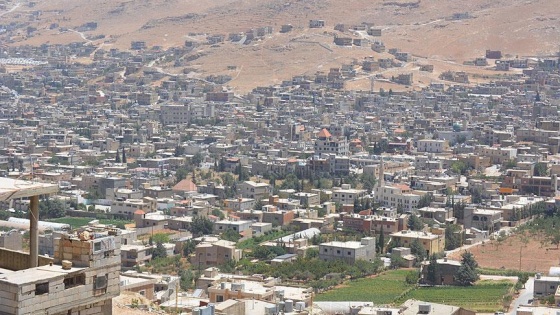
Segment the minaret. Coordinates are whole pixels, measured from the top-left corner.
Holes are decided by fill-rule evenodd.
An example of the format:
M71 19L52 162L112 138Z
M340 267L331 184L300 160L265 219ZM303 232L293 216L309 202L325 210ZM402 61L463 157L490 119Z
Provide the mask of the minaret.
M384 185L384 163L382 155L381 158L380 165L379 176L378 183L378 187L383 187Z

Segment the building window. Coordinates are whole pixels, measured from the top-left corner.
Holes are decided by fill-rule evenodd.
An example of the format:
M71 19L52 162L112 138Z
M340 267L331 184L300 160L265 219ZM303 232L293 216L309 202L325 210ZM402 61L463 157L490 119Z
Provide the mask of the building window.
M339 250L337 250L337 254L340 254L342 252Z
M351 255L351 251L349 251L346 253L350 256Z
M63 282L66 290L67 289L81 285L85 285L85 274L81 273L83 274L73 275L75 276L66 276Z
M216 298L216 302L222 302L224 301L224 297L221 295L217 295Z
M47 282L43 282L45 283L37 283L36 286L35 291L35 295L49 294L49 283Z

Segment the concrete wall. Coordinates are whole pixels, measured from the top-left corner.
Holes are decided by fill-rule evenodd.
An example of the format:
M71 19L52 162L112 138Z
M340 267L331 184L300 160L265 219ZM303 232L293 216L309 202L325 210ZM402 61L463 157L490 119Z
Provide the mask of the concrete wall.
M30 268L29 259L29 254L24 252L11 250L0 248L0 268L12 270L16 271L17 270L27 269ZM39 257L38 265L40 266L47 265L53 261L53 259L48 257L40 256Z

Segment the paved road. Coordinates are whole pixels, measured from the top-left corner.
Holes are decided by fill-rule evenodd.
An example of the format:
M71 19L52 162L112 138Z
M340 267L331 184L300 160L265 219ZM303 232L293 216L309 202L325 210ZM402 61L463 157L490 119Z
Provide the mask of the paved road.
M516 314L516 311L519 306L528 304L528 300L533 299L534 287L534 277L530 277L525 285L525 288L520 291L520 294L518 298L512 301L509 314L514 315Z

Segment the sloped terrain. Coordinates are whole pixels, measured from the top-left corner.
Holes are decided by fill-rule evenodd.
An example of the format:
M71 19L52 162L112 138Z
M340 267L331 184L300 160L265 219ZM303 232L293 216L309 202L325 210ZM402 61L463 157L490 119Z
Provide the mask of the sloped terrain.
M74 41L84 41L105 48L129 49L131 41L143 40L150 46L158 45L164 47L183 46L186 39L201 43L191 53L201 56L174 69L171 65L165 65L170 72L177 73L184 67L196 69L201 75L226 74L234 78L229 84L241 90L247 90L257 85L273 84L297 74L313 73L369 56L381 57L368 47L338 47L333 44L334 34L383 41L387 48L397 48L423 58L423 62L443 65L439 72L468 60L483 56L486 49L502 50L506 57L551 55L559 50L560 34L560 8L554 0L471 0L467 1L445 0L350 0L346 1L326 0L217 0L211 1L181 0L76 0L37 1L32 7L26 2L8 1L4 6L2 19L5 24L15 21L21 24L20 35L10 37L14 44L68 43ZM255 40L246 45L227 41L227 34L271 25L275 31L261 40ZM384 30L381 37L370 38L364 33L338 32L333 29L338 22L348 27L363 22L371 23ZM211 46L204 44L207 34L226 34L226 42ZM326 27L318 29L308 29L309 19L325 19ZM292 32L282 34L278 32L282 24L292 24L294 28ZM427 76L423 81L432 81L438 76L418 73L418 77ZM89 30L83 26L89 22L97 22L97 28ZM36 27L36 31L27 36L27 27ZM358 87L369 85L366 81L354 84ZM236 66L235 70L227 70L229 66Z

